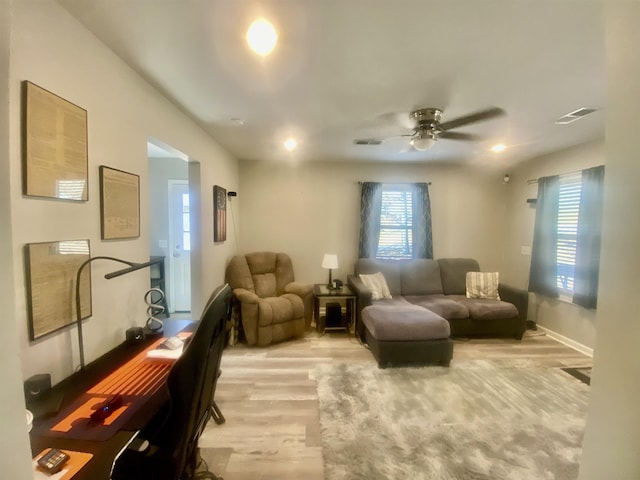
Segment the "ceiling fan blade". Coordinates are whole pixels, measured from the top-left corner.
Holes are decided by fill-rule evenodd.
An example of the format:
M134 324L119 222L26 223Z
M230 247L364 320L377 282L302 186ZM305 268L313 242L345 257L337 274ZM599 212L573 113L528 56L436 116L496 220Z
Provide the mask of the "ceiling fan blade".
M356 145L380 145L383 141L384 140L373 138L363 138L359 139L354 139L353 142Z
M438 135L438 139L462 140L467 141L478 141L482 139L482 137L478 135L466 133L444 131Z
M468 124L486 120L504 115L506 113L502 108L494 107L489 109L477 112L445 122L440 124L440 128L443 130L447 130Z

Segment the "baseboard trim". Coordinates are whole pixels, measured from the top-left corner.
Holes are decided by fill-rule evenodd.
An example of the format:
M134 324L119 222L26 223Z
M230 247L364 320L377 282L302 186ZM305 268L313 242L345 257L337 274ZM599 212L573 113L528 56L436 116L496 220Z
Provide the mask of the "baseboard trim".
M539 324L537 324L537 328L543 330L549 337L554 339L579 352L592 358L594 353L593 349L582 344L576 341L562 335Z

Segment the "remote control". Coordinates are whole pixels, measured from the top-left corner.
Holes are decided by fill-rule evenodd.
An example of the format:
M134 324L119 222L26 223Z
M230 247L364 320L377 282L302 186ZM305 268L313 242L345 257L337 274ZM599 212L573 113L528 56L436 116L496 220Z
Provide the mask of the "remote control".
M91 420L96 421L102 421L111 415L113 411L117 409L123 405L123 400L121 394L117 394L109 398L99 405L97 409L90 415Z

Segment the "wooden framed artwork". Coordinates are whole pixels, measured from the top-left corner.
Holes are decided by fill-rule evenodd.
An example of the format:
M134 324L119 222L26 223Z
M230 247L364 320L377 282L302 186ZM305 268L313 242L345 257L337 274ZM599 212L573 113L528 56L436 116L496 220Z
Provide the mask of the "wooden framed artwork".
M225 188L216 185L213 187L214 207L214 242L222 242L226 241L226 199L227 193Z
M70 240L50 242L25 244L25 254L28 308L29 330L30 340L35 340L76 322L75 291L75 284L77 271L81 264L90 258L90 247L89 240ZM82 304L81 311L82 318L88 318L92 314L91 299L91 282L90 265L86 265L87 272L83 272L80 288L81 298L85 299Z
M136 238L140 236L140 217L139 176L134 174L104 166L100 166L100 195L101 217L101 236L102 240Z
M75 201L88 201L88 167L87 114L86 110L28 81L22 83L23 91L23 194L30 196L45 197Z

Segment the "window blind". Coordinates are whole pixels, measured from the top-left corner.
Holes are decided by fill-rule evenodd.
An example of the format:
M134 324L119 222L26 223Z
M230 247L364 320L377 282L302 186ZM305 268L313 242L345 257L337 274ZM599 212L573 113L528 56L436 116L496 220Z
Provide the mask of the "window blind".
M411 190L396 189L382 191L380 226L380 230L378 247L376 258L385 259L410 259L413 255L412 248L413 242L412 233L413 227L412 222L413 218L412 205L412 194Z
M582 183L581 172L559 176L559 194L558 217L557 231L558 235L557 246L557 284L558 288L567 292L573 292L574 286L576 251L578 220L580 206L581 190Z

